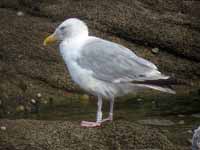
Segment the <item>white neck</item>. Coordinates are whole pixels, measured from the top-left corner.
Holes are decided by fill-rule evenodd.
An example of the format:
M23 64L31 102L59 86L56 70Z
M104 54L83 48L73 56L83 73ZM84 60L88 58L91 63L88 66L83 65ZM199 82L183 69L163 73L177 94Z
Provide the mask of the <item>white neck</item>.
M81 50L82 45L84 45L84 43L88 40L89 36L85 34L79 34L81 35L69 38L64 39L60 44L60 52L63 57L63 58L65 61L66 64L67 62L72 60L73 59L77 59L75 58L79 57L80 53L80 48Z

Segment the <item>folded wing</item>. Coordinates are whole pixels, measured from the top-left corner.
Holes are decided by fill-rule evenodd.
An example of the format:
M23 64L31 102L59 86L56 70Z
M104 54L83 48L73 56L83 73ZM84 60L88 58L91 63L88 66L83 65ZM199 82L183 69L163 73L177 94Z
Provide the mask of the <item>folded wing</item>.
M144 59L135 55L132 51L125 47L121 45L101 39L97 38L94 38L88 42L82 47L81 54L77 61L78 63L81 67L92 71L95 78L108 82L117 83L127 82L138 81L152 80L163 79L167 79L168 77L169 76L165 76L160 73L155 65L147 60Z

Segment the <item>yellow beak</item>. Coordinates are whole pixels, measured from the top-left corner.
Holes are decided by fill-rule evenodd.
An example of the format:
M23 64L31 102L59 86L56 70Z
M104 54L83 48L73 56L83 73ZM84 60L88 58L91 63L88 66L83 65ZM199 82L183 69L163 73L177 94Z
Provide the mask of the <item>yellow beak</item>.
M57 40L57 39L54 34L49 35L51 36L46 37L43 43L44 46L55 43Z

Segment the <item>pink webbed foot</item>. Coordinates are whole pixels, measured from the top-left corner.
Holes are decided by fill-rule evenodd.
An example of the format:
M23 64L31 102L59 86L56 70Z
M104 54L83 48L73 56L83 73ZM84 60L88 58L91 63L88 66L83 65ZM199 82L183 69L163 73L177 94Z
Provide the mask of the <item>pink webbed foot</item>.
M81 127L85 127L89 128L100 127L101 125L102 124L98 122L94 122L82 121L81 123Z

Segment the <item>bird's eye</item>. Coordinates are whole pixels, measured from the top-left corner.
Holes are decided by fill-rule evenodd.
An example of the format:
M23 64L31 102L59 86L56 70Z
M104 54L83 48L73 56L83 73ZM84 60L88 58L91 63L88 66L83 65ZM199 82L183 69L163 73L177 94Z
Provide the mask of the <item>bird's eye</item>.
M61 29L59 30L63 31L65 28L65 26L63 26L59 28Z

